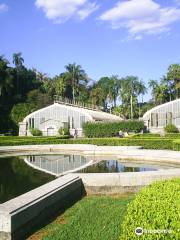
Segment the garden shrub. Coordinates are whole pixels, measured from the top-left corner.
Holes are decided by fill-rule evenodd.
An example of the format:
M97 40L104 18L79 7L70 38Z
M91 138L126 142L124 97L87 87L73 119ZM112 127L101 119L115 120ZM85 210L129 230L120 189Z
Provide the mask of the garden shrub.
M168 124L164 129L166 133L178 133L179 131L177 127L173 124Z
M159 134L146 133L142 134L135 134L129 137L134 138L160 138L160 134Z
M180 140L177 140L173 141L173 150L178 151L180 151Z
M35 128L31 128L30 131L33 136L42 136L42 131L38 130L40 129Z
M58 131L60 136L70 135L69 128L66 128L60 127L59 131Z
M166 138L173 139L180 139L180 133L166 133L165 136Z
M144 128L144 122L142 121L135 120L133 121L129 121L103 122L88 122L83 125L83 132L85 135L85 137L91 137L89 138L96 137L110 137L117 136L119 132L119 131L128 132L133 132L137 133L143 130Z
M144 139L122 138L88 138L68 139L71 137L68 135L63 135L65 136L53 137L35 137L37 138L29 137L0 137L0 146L12 146L16 145L47 144L91 144L101 146L141 146L145 149L173 149L173 139L168 139L164 138L160 139L158 138Z
M180 229L180 194L180 178L178 179L169 180L157 182L145 188L136 196L135 200L130 203L128 207L126 216L122 225L122 233L119 240L127 240L129 239L134 240L138 239L149 240L160 240L167 239L165 240L174 239L180 239L180 231L177 229ZM162 233L160 234L156 233L147 234L146 230L171 230L171 233ZM141 227L145 231L142 235L138 237L135 232L136 227Z

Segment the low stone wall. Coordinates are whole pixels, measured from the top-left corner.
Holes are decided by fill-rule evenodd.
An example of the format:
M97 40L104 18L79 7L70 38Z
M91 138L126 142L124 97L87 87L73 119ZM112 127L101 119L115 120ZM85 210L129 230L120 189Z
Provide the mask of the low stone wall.
M15 239L20 240L26 239L26 235L31 232L33 228L41 224L47 219L51 219L52 215L56 214L61 212L83 196L84 192L82 181L78 176L67 175L57 179L36 189L29 192L11 200L0 205L0 240L11 240Z
M156 181L171 179L176 177L180 177L180 169L169 169L167 170L154 171L140 172L135 172L113 173L85 173L79 174L75 173L72 175L77 176L79 176L82 180L87 194L116 194L133 193L138 192L141 188L150 184Z

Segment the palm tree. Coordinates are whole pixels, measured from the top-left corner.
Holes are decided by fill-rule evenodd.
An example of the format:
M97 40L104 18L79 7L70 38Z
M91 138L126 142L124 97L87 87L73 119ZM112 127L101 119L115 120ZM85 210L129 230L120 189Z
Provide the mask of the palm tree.
M176 88L176 96L177 98L180 97L180 90L179 92L180 86L180 65L178 64L171 64L168 69L167 75L167 79L169 80L173 80Z
M9 62L3 57L5 56L0 56L0 96L4 96L2 95L6 92L8 92L9 88L13 87L12 80L12 76L9 70L8 66Z
M17 94L19 91L19 77L21 69L22 69L24 60L21 55L23 54L20 53L14 53L13 56L13 63L15 64L17 76L16 78L17 82L17 87L16 85L17 89Z
M116 103L119 93L120 84L119 77L116 75L112 75L109 79L109 92L108 96L109 96L112 101L113 99L114 105L114 107L116 107Z
M80 85L84 85L87 84L88 80L87 74L85 72L80 65L76 65L76 63L72 63L74 64L69 64L65 66L66 72L64 74L66 80L72 88L72 98L74 102L76 95L77 97L78 90L80 86Z
M15 65L17 69L19 69L23 66L24 60L22 57L22 53L14 53L13 56L13 62Z
M134 115L135 109L133 109L134 107L137 103L137 97L141 94L145 92L145 87L143 83L139 81L138 77L132 76L128 76L125 78L121 79L120 98L121 96L122 103L124 106L124 107L128 108L129 101L130 103L130 118L133 119Z
M150 80L149 82L149 86L152 90L152 93L155 105L161 104L168 101L169 99L169 88L167 84L163 82L159 84L158 83L156 80Z
M151 90L152 88L152 94L154 103L156 106L156 92L159 85L158 84L157 80L149 80L148 85Z

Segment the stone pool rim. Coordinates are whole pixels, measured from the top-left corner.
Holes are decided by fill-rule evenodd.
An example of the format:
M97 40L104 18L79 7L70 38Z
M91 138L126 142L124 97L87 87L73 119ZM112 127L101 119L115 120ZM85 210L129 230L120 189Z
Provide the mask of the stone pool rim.
M33 155L42 154L70 154L86 156L94 156L98 157L109 156L116 156L117 160L130 160L135 162L137 161L141 161L145 163L153 162L158 164L162 163L169 164L178 164L179 168L171 169L171 171L168 169L161 170L162 174L160 179L164 179L169 178L168 172L170 171L172 178L174 172L174 177L180 177L180 155L180 151L164 150L149 150L143 149L139 146L101 146L86 144L52 144L50 145L34 145L12 146L4 146L0 147L0 157L15 156L19 156L31 154ZM78 169L74 169L71 173L81 176L85 176L85 173L75 173ZM121 175L126 173L126 177L132 178L132 173L128 172L124 173L117 173ZM153 176L154 172L156 172L156 176L158 171L148 171L145 173ZM137 176L143 178L146 176L143 172L139 172ZM96 173L96 175L103 177L103 173ZM57 176L58 177L63 175L68 174L68 171ZM96 178L92 173L86 173L93 176ZM111 174L109 173L105 173L106 175ZM110 173L115 175L116 173Z
M14 231L18 230L22 226L29 221L24 213L25 209L27 212L27 216L30 216L31 208L33 208L35 213L40 210L44 212L53 200L53 206L57 206L54 201L58 202L58 204L62 204L65 200L60 201L55 197L62 197L66 192L66 201L76 193L79 198L82 194L82 189L85 189L86 194L120 194L138 192L143 187L160 180L171 179L175 177L180 177L180 168L156 171L138 172L106 173L71 173L50 182L20 196L2 204L0 204L0 236L10 240ZM140 147L110 146L82 145L78 144L65 145L60 144L62 145L37 145L0 147L0 157L31 154L56 153L90 156L102 156L107 155L116 156L120 159L133 159L134 161L139 160L146 162L154 160L158 163L162 162L169 163L175 163L180 164L180 152L165 150L145 150ZM22 223L16 226L18 222L16 218L22 216ZM18 206L22 201L24 199L23 206ZM47 192L47 196L44 196L44 188ZM39 194L36 198L34 193ZM39 203L42 209L38 208ZM9 210L9 203L11 208ZM62 194L59 192L64 191ZM49 209L53 212L52 208ZM34 220L36 217L34 214ZM51 198L50 201L47 199Z

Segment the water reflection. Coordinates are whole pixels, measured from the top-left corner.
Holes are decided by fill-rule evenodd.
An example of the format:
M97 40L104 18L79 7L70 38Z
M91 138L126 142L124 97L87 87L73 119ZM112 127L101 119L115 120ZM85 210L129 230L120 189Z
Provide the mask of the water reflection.
M139 167L137 163L136 166L134 166L129 163L126 166L126 163L120 163L120 161L114 160L110 160L108 161L102 161L98 163L88 167L77 172L84 173L107 173L124 172L137 172L150 171L154 171L158 169L150 167L149 167L142 164L141 163Z
M9 157L7 158L0 158L0 203L2 203L13 198L18 196L35 188L40 186L54 179L54 177L50 175L36 170L27 165L23 160L17 157Z
M85 165L90 161L89 159L84 157L85 156L73 155L44 155L39 156L26 156L24 160L32 166L36 168L50 173L55 175L59 175L65 172L74 170L75 169L79 168Z

